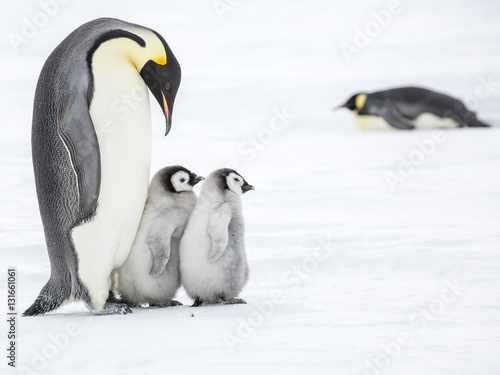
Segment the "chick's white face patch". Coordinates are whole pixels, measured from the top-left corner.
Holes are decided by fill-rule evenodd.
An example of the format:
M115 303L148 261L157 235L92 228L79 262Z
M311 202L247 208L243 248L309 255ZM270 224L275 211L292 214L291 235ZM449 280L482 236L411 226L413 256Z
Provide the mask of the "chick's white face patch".
M244 182L243 178L239 175L233 172L231 172L226 178L227 184L230 190L234 192L239 195L242 195L242 189L241 187L243 186Z
M174 173L171 178L171 182L176 192L188 191L192 191L193 187L189 184L190 178L189 174L187 172L183 171L179 171L175 173Z

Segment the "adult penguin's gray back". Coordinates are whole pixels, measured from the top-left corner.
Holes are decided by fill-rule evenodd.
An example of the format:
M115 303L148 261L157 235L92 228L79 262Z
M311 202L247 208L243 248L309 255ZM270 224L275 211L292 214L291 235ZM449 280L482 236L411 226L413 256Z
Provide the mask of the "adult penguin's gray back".
M339 108L347 108L354 112L356 125L363 130L394 129L409 130L416 129L470 127L488 127L490 126L478 120L475 113L468 110L461 101L450 96L419 87L403 87L371 93L358 93L354 95L344 104Z
M31 307L23 315L36 315L53 310L66 301L75 299L83 300L92 311L99 313L125 312L122 306L105 305L110 285L110 272L122 264L129 252L145 202L149 178L151 137L149 104L146 85L163 108L169 132L174 99L181 79L180 66L164 39L156 31L115 19L102 18L86 23L69 35L51 54L42 69L35 94L32 131L32 153L37 194L51 266L50 278Z

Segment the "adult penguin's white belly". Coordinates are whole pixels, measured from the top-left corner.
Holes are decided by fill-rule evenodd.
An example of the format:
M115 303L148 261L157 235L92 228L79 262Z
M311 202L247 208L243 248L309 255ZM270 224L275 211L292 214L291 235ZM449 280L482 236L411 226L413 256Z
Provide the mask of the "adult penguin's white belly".
M367 115L361 115L355 114L354 119L355 123L360 130L394 130L394 128L383 118L379 116Z
M101 305L106 300L110 286L110 273L122 265L129 254L141 217L147 196L151 158L151 123L149 99L145 83L130 64L119 63L116 59L110 58L106 49L96 51L93 58L94 96L89 110L97 135L101 159L101 185L96 214L92 220L73 229L72 236L79 262L79 276L89 289L99 291L97 295L90 295L95 305Z

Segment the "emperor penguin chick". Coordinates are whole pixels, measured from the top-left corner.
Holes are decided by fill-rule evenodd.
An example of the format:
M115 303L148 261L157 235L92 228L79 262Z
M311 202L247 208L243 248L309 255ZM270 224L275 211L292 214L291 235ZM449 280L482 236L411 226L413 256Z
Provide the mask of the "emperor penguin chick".
M180 286L179 263L179 243L197 199L192 187L205 178L199 176L180 166L170 166L162 169L156 173L152 180L149 188L147 201L135 240L130 253L124 264L117 271L117 285L114 291L121 295L121 300L131 306L138 306L147 303L151 306L158 306L163 307L180 304L172 300Z
M248 279L249 270L245 250L245 232L241 201L241 195L250 190L255 190L253 186L249 185L242 176L232 169L225 168L216 170L207 177L180 243L180 261L181 281L188 295L195 300L193 306L198 306L204 303L247 303L243 300L236 298Z

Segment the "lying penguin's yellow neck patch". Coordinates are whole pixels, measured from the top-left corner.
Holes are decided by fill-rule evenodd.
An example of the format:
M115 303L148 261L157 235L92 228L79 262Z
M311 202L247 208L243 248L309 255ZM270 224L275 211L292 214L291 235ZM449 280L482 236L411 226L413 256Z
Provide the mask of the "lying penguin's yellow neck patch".
M364 105L366 101L367 95L365 94L358 94L355 99L356 110L357 109L361 109Z

